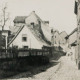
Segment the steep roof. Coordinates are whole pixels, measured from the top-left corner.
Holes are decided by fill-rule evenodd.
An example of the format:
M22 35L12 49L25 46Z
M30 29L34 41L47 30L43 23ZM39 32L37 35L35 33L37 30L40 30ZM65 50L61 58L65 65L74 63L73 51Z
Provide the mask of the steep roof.
M20 27L16 26L14 26L11 30L11 32L14 36L16 34Z
M15 35L8 44L8 46L12 43L21 31L24 27L25 26L23 26L19 28Z
M29 30L31 31L34 36L40 43L45 45L48 46L49 46L49 43L45 41L44 37L42 32L36 29L31 27L31 25L27 25Z
M50 46L47 42L46 43L42 37L42 34L38 31L34 29L32 29L32 27L28 25L26 27L29 29L34 36L39 42L41 44L45 46ZM11 40L8 44L8 46L14 41L20 32L21 32L24 27L23 25L22 27L20 27L16 34Z
M65 37L66 39L78 30L78 28L75 28L70 34Z
M26 20L27 16L19 16L15 17L15 18L13 22L16 23L25 23L25 18Z

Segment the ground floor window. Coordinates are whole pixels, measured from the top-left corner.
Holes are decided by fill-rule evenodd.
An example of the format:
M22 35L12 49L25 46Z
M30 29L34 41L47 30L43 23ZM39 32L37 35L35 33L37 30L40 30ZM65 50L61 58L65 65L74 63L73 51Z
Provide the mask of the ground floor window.
M23 46L24 49L28 49L28 46Z

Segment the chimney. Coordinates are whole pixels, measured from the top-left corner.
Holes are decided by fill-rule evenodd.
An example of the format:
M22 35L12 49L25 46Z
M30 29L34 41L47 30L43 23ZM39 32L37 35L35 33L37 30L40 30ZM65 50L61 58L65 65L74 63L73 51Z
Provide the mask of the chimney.
M49 21L44 21L44 22L49 28Z
M35 13L35 11L32 12Z
M41 28L41 23L42 22L38 21L39 25L39 28Z

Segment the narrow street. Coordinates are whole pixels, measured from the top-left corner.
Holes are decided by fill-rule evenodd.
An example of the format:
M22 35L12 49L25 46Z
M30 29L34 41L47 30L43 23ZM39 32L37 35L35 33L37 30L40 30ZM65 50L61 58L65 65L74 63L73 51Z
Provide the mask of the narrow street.
M23 79L24 80L80 80L80 72L77 68L77 67L74 61L72 61L70 57L66 56L62 56L64 57L61 57L59 61L61 62L57 64L57 65L50 68L48 70L41 73L37 74L32 77L26 78L21 78L21 80ZM20 79L19 78L19 80L20 80Z
M61 66L59 70L58 69L57 74L56 72L54 76L53 74L53 78L52 76L51 80L55 79L53 80L80 80L80 72L77 68L76 63L73 61L72 61L70 57L64 56L66 57L62 57L61 60Z

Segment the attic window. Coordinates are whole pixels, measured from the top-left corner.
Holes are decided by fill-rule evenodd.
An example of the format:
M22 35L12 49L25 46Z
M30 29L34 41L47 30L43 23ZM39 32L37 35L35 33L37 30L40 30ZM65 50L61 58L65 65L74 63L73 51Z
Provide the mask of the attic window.
M23 42L27 41L27 34L23 34L22 36L22 40Z
M18 46L16 45L14 45L14 48L18 49Z

